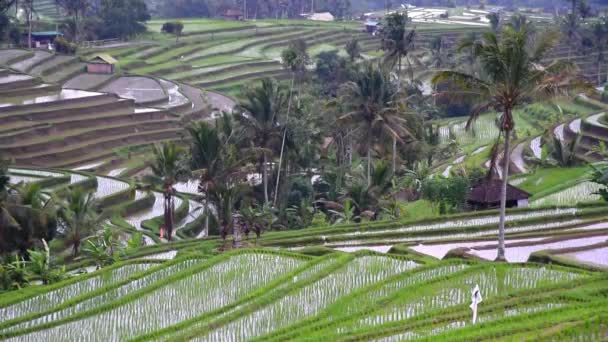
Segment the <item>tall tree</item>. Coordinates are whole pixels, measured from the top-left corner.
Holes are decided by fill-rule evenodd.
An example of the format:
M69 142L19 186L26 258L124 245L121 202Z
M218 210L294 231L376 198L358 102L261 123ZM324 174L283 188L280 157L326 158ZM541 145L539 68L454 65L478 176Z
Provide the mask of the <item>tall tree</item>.
M411 21L406 12L402 13L397 12L387 15L385 18L385 23L381 30L381 47L385 52L384 61L393 66L396 64L398 71L398 80L401 76L402 58L407 58L408 54L414 49L414 39L416 35L416 32L415 28L408 30L407 26Z
M568 45L568 59L571 59L572 49L579 43L581 38L580 29L580 25L576 14L570 13L560 19L560 27L563 35L566 37Z
M95 13L101 20L96 31L100 38L127 38L131 36L145 32L147 27L142 23L150 19L150 15L148 11L146 3L142 0L101 0L101 5L98 9L99 13Z
M206 122L196 122L187 128L192 139L190 150L192 158L191 166L199 180L199 190L204 197L206 221L205 229L209 230L209 218L214 217L217 225L221 227L220 233L225 237L232 223L232 215L236 204L248 190L246 185L241 181L249 171L244 167L254 154L252 150L245 149L241 150L238 146L243 142L240 132L233 129L231 116L225 114L216 122L215 127ZM216 207L214 211L208 210L211 203Z
M9 185L8 162L0 159L0 254L8 252L19 251L22 257L27 257L27 251L37 241L43 240L50 241L54 237L57 227L57 208L55 198L43 195L39 184L33 183L28 184L22 183L15 186Z
M264 204L269 204L268 179L268 172L275 152L280 145L282 140L282 126L283 124L280 120L281 112L285 109L287 100L287 92L276 81L266 78L261 80L260 86L255 87L245 92L245 99L239 103L237 110L243 114L235 116L242 128L244 134L249 140L252 147L260 148L261 156L259 163L259 171L263 177Z
M147 182L162 184L164 199L164 228L166 229L168 240L171 240L174 226L174 197L176 190L172 187L178 182L187 179L189 172L188 164L184 148L173 142L165 142L160 145L155 145L153 150L154 156L151 167L155 177L146 177Z
M361 48L359 42L356 38L352 39L346 43L345 49L349 57L351 62L353 62L357 59L361 57Z
M400 109L396 104L398 91L396 85L390 82L390 74L385 68L370 62L366 62L357 73L355 81L348 82L342 85L340 92L340 100L348 111L338 118L338 124L349 124L359 139L359 146L361 151L365 151L367 162L367 172L368 186L372 181L372 151L375 143L385 135L396 141L401 141L405 138L414 138L413 134L407 129L407 122ZM395 143L393 149L393 154L397 153Z
M307 46L306 41L301 39L297 39L289 43L288 48L282 51L282 62L284 67L292 72L295 79L299 85L300 85L305 75L307 66L310 65L310 58L307 51Z
M21 5L25 13L26 17L26 22L28 30L28 48L32 49L32 32L34 16L35 11L34 4L34 0L22 0L22 5Z
M483 34L483 39L473 43L474 52L488 79L482 79L475 76L455 71L441 71L434 76L433 83L448 81L456 82L468 94L475 94L482 101L471 114L467 124L468 129L483 111L493 108L499 111L499 127L504 137L504 142L499 230L499 242L497 260L505 260L505 249L504 245L506 198L507 183L509 172L510 141L515 125L513 110L516 106L522 104L533 96L541 96L569 90L580 84L572 82L573 68L569 62L555 61L548 65L542 66L543 57L557 42L559 35L553 32L547 31L542 34L535 46L531 46L528 24L524 24L518 31L509 26L505 27L501 32L500 36L493 32L487 32ZM459 48L468 48L471 43L467 42Z
M87 10L90 4L90 0L55 0L57 5L62 8L66 15L72 18L75 27L74 28L75 33L74 37L75 41L79 41L82 34L82 24Z
M500 13L498 12L492 12L488 14L487 13L486 18L490 21L490 25L492 29L494 32L498 32L500 24Z
M597 84L600 85L602 84L602 75L601 66L605 61L605 51L608 45L608 17L603 17L592 23L589 30L589 34L591 42L596 54L597 72ZM607 81L608 79L608 70L607 72Z
M60 215L63 221L65 238L67 245L72 247L72 253L73 257L78 256L82 240L88 236L94 233L101 224L100 218L96 211L97 205L93 192L87 192L81 188L77 188L72 190L68 193L64 207L61 211Z

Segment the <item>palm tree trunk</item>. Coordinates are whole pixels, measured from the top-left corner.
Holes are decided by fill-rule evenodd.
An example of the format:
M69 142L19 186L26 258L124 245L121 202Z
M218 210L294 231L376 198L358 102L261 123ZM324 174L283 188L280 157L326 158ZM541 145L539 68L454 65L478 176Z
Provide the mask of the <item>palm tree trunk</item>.
M392 156L392 171L393 175L395 174L396 170L396 157L397 141L395 137L393 137Z
M267 157L266 153L264 151L263 156L263 163L262 167L263 181L264 194L265 204L269 203L268 190L268 186Z
M77 232L73 242L73 256L74 258L78 256L79 252L80 241L80 237L78 233Z
M278 171L273 206L276 206L280 181L281 170L284 153L284 149L286 140L287 126L286 126L283 134L281 147L280 156L278 167ZM293 90L295 79L295 73L293 73L292 78L288 103L287 113L286 118L286 122L289 118L290 110L291 106Z
M33 14L33 10L30 6L28 14L28 48L31 49L32 47L32 22Z
M398 73L397 75L398 83L400 83L401 71L401 62L402 62L401 58L402 58L400 53L398 56Z
M601 84L601 74L600 76L601 70L601 61L598 61L597 66L597 83L599 87Z
M367 150L367 175L368 187L371 186L371 146L369 146Z
M208 183L206 183L205 186L205 194L204 207L205 223L205 229L204 227L207 237L209 233L209 198L208 187Z
M498 251L496 261L506 261L505 254L505 229L506 207L506 201L508 178L509 173L510 153L510 144L511 130L505 132L505 142L503 158L503 166L502 175L501 194L500 211L499 228L499 232Z

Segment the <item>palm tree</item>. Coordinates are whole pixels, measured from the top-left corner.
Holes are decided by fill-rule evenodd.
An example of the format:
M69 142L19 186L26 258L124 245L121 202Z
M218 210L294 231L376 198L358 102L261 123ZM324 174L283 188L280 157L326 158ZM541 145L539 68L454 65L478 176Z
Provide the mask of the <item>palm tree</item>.
M568 58L570 61L572 50L572 48L581 37L580 32L579 33L580 27L579 22L576 14L570 13L561 18L560 27L563 35L567 38L568 44Z
M601 69L601 65L605 60L605 56L604 52L608 43L608 17L602 17L592 24L590 28L590 36L593 47L596 51L597 75L597 84L600 85L602 84Z
M492 31L497 32L499 31L500 21L500 14L497 12L492 12L488 14L487 13L486 18L490 21L490 25L492 29Z
M447 60L449 56L447 55L443 45L443 40L441 36L436 36L431 39L429 47L430 57L430 66L434 68L443 68L447 64Z
M26 15L26 19L28 30L28 48L32 49L32 31L34 15L35 11L34 4L34 0L23 0L23 5L22 5Z
M22 257L28 258L27 250L35 241L43 239L49 241L54 237L57 227L57 209L55 200L42 194L41 187L37 183L25 184L19 184L13 187L9 186L8 162L0 160L0 254L6 252L19 251Z
M241 149L237 146L243 143L244 139L240 132L234 130L231 116L225 113L216 123L214 127L206 122L196 122L187 128L192 140L190 149L191 155L191 168L199 180L199 190L204 196L205 213L206 217L205 228L208 232L209 226L209 219L214 215L209 209L212 202L215 207L215 219L224 231L228 231L228 225L232 222L231 215L234 205L248 190L241 181L248 173L246 163L254 157L256 151L247 148Z
M251 147L256 147L260 149L262 157L259 163L259 170L263 177L264 202L266 205L269 201L268 186L268 167L277 148L281 143L282 139L282 124L279 119L281 111L285 108L287 97L285 91L276 81L266 78L261 81L261 85L250 90L245 93L245 100L239 103L236 110L242 114L235 116L242 128L244 134L250 141Z
M65 206L60 212L65 230L66 242L73 250L73 257L78 256L81 243L83 239L95 232L100 223L100 218L96 211L97 205L93 192L88 192L79 187L70 191L67 196Z
M351 62L353 62L357 59L361 57L361 48L358 39L354 38L352 39L346 43L345 48L346 51L349 57Z
M339 124L350 124L360 140L359 145L361 150L365 151L367 160L367 173L368 185L371 185L372 154L373 144L382 136L387 136L397 141L403 141L405 137L414 138L413 134L408 129L408 122L403 116L400 108L396 104L398 94L396 85L391 83L388 71L372 63L365 63L356 75L356 80L342 84L340 91L340 99L348 111L337 119ZM393 144L393 156L396 152L396 144Z
M504 147L499 232L499 243L497 260L505 260L504 251L505 218L507 182L509 171L510 140L515 125L513 113L514 107L523 103L533 96L549 95L581 84L571 83L571 78L573 69L570 63L559 61L555 61L545 67L540 64L544 55L555 46L559 36L553 32L546 31L539 37L537 46L530 46L528 26L525 22L519 31L508 26L503 29L500 36L493 32L485 32L482 40L472 44L475 54L487 76L485 80L458 71L440 71L433 77L434 84L444 81L457 82L463 89L463 93L472 94L479 97L482 102L473 110L467 123L467 129L476 120L481 112L493 108L500 112L499 121L499 127L504 138ZM471 46L468 42L460 46L460 50Z
M173 187L177 182L185 180L189 174L189 170L185 156L185 149L170 141L159 145L155 145L153 151L154 155L154 159L151 166L154 176L147 176L146 181L153 184L162 184L164 199L164 228L166 229L168 239L171 241L174 223L174 200L175 190Z
M479 38L478 32L468 32L463 39L463 42L467 42L468 48L463 48L459 50L458 59L457 64L464 70L469 74L476 75L478 74L477 69L477 59L473 48L474 44Z
M414 39L416 35L416 29L408 30L405 28L410 21L406 13L400 13L396 12L388 15L385 17L386 23L381 32L382 37L381 48L386 51L384 61L393 66L397 63L398 69L398 79L400 79L402 63L402 58L407 58L410 51L414 49Z
M300 84L306 71L306 67L311 63L310 58L307 52L307 46L306 41L300 39L296 39L290 43L288 48L282 51L281 58L282 56L282 62L284 67L292 72L294 78L297 78L298 84Z
M361 183L356 183L348 189L347 196L350 198L357 209L356 213L360 215L367 211L375 213L379 210L378 205L380 199L390 190L391 180L393 175L388 164L383 161L379 161L373 166L371 176L371 182L366 186L362 186Z

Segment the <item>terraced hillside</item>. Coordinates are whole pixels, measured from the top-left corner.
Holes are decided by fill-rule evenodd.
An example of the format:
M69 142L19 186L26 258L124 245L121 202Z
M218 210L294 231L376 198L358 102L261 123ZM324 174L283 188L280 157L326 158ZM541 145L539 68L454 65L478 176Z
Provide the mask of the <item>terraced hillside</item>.
M37 16L44 20L59 21L63 19L62 15L60 13L59 9L55 0L34 0L33 3L35 12Z
M130 179L124 178L117 178L121 172L109 172L105 175L82 171L59 169L37 169L17 167L9 169L10 182L15 185L21 183L36 183L40 185L44 193L50 196L70 188L79 187L93 192L105 219L104 224L122 233L124 239L128 239L134 231L140 231L143 235L145 243L149 245L167 241L160 238L159 227L164 213L162 193L151 190L140 189L137 183ZM196 193L178 183L177 188L179 193L175 200L176 239L199 238L205 236L207 232L202 229L203 205L192 199ZM96 168L95 164L84 168Z
M25 340L74 340L93 341L102 338L109 340L165 340L184 339L214 341L241 340L317 340L329 338L333 340L405 340L431 338L440 340L495 339L535 339L558 340L575 335L590 340L600 340L606 336L606 274L573 268L532 264L491 264L474 261L452 260L437 262L422 258L364 252L351 254L335 253L316 258L302 254L255 249L234 251L220 255L188 254L209 242L194 244L176 243L172 246L178 253L170 260L157 259L160 254L150 254L48 287L27 289L0 296L0 311L5 319L0 325L0 336L10 341ZM470 292L475 284L479 285L483 298L475 325L471 324Z
M75 167L116 157L115 150L119 148L134 148L165 140L177 140L182 138L185 126L189 121L199 119L210 113L213 106L231 106L232 100L221 98L203 98L201 91L193 87L158 78L96 75L84 73L84 65L78 57L51 54L45 51L0 50L0 63L5 69L0 70L0 93L2 97L0 108L0 154L12 156L18 165L29 166Z
M280 53L293 40L297 38L305 40L313 54L329 49L340 49L353 37L359 37L366 51L373 51L378 48L377 39L353 30L340 27L314 27L291 25L244 26L222 30L198 31L188 31L189 22L186 22L186 33L177 45L174 40L164 37L146 47L137 49L127 48L111 49L106 51L119 59L122 69L135 74L145 74L157 76L203 88L232 94L244 84L266 76L272 76L278 79L288 78L290 73L280 65ZM100 50L85 51L86 57Z

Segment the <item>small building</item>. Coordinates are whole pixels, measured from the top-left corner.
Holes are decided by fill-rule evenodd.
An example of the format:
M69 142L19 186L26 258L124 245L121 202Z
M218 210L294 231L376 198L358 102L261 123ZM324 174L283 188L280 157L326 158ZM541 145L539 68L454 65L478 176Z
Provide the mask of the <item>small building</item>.
M111 56L107 54L97 54L87 61L87 72L93 74L113 74L115 71L115 66L118 61Z
M364 24L365 30L368 33L373 34L378 30L379 26L379 22L376 20L372 19L368 19Z
M63 33L56 31L44 31L42 32L32 32L31 35L32 43L32 47L39 48L47 49L51 45L53 44L56 38L63 36ZM29 38L28 33L24 33L22 41L27 47Z
M244 20L244 16L242 11L238 9L229 9L224 12L223 17L227 20L240 21Z
M469 194L467 200L467 205L473 210L495 209L500 207L500 200L502 180L498 179L490 179L482 182L473 188ZM530 194L514 186L507 184L506 205L507 208L522 207L528 207L528 201L531 196Z
M313 13L309 14L306 16L309 20L318 21L332 21L334 20L334 16L329 12L320 12L316 13Z

